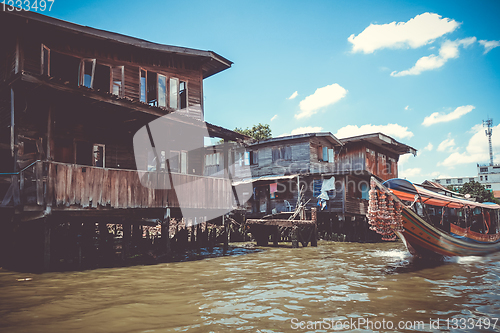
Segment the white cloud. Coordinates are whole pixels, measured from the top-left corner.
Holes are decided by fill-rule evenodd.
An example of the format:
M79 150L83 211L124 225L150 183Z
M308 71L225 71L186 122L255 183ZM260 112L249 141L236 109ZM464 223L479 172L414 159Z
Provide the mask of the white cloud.
M335 103L345 97L348 91L336 83L323 87L316 90L314 94L308 96L299 103L300 111L299 113L295 114L295 118L299 119L309 117L318 112L318 110L322 108Z
M403 109L408 110L409 110L409 105L408 105Z
M291 131L291 135L295 135L299 134L310 133L321 132L323 129L324 128L317 126L318 127L308 126L306 127L302 127L294 129Z
M291 100L297 97L298 95L298 91L296 91L289 97L287 98L290 100Z
M430 143L423 149L425 150L432 151L433 147L432 143L428 142Z
M398 172L399 174L398 176L401 178L407 178L405 179L412 178L422 175L421 174L422 169L417 167L415 168L413 168L403 169Z
M425 117L423 122L422 125L427 126L442 122L448 122L459 118L475 109L476 108L472 105L465 105L467 106L462 106L458 107L453 111L447 114L445 114L437 112L432 113L430 116Z
M479 40L479 43L484 46L485 50L483 54L485 54L492 50L492 49L500 46L500 41L495 41Z
M440 143L437 149L437 151L442 151L440 152L446 151L446 149L450 148L450 149L455 146L455 142L454 139L447 138L449 139L446 139Z
M292 130L291 133L284 133L278 136L279 137L293 135L297 135L301 134L312 133L321 132L323 129L323 127L318 127L320 126L315 127L311 126L306 126L308 127L300 127Z
M463 39L452 41L447 40L442 44L438 55L433 54L420 58L412 68L398 72L394 71L389 75L396 77L411 75L418 75L425 71L436 69L441 67L450 59L454 58L458 58L459 54L459 46L467 47L476 41L476 37L471 37Z
M489 146L487 137L482 126L475 125L472 129L476 131L471 138L464 152L461 153L457 151L452 153L443 161L438 163L438 166L454 167L454 165L471 163L472 164L489 162ZM496 157L495 162L498 163L500 155L500 124L492 128L493 133L492 136L492 143L494 156Z
M406 155L401 155L399 158L398 162L398 166L400 166L406 163L407 161L408 163L409 158L413 156L414 155L408 154L404 154Z
M353 34L347 39L352 45L352 52L363 52L366 54L373 53L376 49L391 48L416 48L431 43L437 38L454 31L459 25L455 20L444 18L437 14L428 12L418 15L406 22L393 22L386 24L371 24L366 28L357 37Z
M277 117L278 119L278 115L276 113L270 120L271 122L275 120Z
M338 138L342 138L360 135L364 134L375 133L380 132L390 136L402 139L405 138L411 138L414 134L410 131L408 131L408 127L404 127L398 124L376 125L367 124L360 127L356 125L348 125L338 130L335 136Z

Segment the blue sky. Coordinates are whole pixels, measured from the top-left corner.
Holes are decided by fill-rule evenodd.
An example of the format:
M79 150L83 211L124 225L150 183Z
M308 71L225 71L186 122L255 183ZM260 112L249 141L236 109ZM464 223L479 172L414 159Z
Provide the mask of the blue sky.
M50 16L84 25L120 33L160 43L214 51L234 62L233 68L206 79L204 85L206 121L228 128L249 127L259 122L270 124L274 136L311 131L328 131L339 137L381 131L419 150L417 157L406 155L400 162L400 175L416 182L441 176L477 176L476 164L489 162L488 141L480 122L490 116L494 121L493 137L495 161L500 162L500 49L500 1L195 1L83 1L79 2L55 0Z

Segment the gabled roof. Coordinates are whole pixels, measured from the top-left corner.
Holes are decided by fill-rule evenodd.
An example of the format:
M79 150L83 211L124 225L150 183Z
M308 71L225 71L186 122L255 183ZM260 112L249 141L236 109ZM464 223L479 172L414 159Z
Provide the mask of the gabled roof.
M317 133L308 133L295 135L281 136L268 139L264 140L258 141L249 145L249 146L253 146L267 144L278 143L282 143L288 141L302 139L317 137L320 138L324 138L331 142L334 146L341 146L344 144L331 133L329 132L319 132Z
M376 146L381 147L394 153L400 155L411 153L416 157L417 151L415 148L399 142L392 138L382 133L371 133L373 134L368 134L356 136L345 138L339 139L342 143L346 144L358 142L368 142Z
M22 22L34 22L43 26L83 35L88 37L127 45L143 49L174 54L201 58L203 62L202 68L203 72L203 77L206 78L219 72L231 67L232 62L212 51L207 51L182 47L160 44L129 36L77 24L40 14L35 12L21 10L23 11L0 11L0 15L10 15L10 17L17 18Z

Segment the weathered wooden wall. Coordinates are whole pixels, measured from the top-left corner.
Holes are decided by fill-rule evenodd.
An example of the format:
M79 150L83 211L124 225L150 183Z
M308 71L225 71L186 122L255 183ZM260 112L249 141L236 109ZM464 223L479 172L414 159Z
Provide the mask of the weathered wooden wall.
M99 168L51 162L37 162L41 165L45 163L47 171L46 192L45 201L55 206L68 207L95 208L99 207L118 208L154 208L179 207L179 200L184 208L229 209L232 205L232 193L230 183L227 179L178 174L172 173L172 180L177 191L154 189L143 186L136 171L124 170L105 168ZM170 181L167 173L160 180L166 184ZM156 174L146 175L145 177L152 177ZM153 182L153 177L148 179Z

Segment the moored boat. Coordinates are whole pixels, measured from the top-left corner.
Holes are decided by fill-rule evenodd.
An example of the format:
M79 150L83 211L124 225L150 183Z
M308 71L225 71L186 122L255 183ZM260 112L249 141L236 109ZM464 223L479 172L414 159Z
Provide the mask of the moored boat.
M381 183L372 177L371 183L368 219L372 229L381 234L384 240L393 240L400 237L411 254L419 257L462 256L479 256L500 251L500 205L489 203L480 203L462 198L445 195L428 190L403 179L391 179Z

